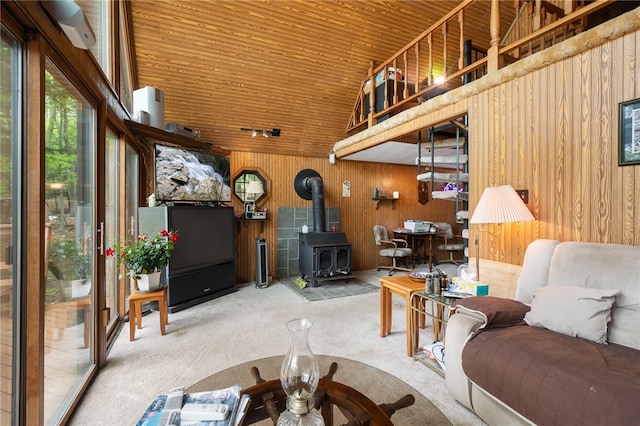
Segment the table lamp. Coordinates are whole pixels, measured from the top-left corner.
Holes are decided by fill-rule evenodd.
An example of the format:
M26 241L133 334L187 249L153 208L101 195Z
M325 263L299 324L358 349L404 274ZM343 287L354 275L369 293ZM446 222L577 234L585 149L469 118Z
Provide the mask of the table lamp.
M245 201L245 212L249 211L254 212L255 210L255 202L258 197L264 193L264 189L263 185L261 181L250 181L245 191L247 196L246 200L251 200L251 203L248 203Z
M511 185L502 185L504 186L490 187L485 188L481 197L470 220L471 224L498 224L500 227L496 233L486 230L490 235L495 236L499 235L501 231L501 226L503 223L535 220L533 215ZM476 253L476 280L479 280L479 234L482 229L478 228L475 241Z

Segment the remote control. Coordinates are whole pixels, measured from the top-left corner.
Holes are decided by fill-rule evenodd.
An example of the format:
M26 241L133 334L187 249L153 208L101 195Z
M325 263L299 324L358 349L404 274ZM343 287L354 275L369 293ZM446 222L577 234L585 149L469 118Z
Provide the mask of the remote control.
M225 404L220 404L212 403L214 404L202 403L186 403L182 409L181 414L181 421L188 421L225 420L229 414L229 407Z
M473 295L469 293L460 292L448 291L443 291L441 296L452 298L463 298L472 297Z
M184 387L176 388L170 391L164 406L159 423L160 426L179 426L180 422L180 411L182 406L184 391Z

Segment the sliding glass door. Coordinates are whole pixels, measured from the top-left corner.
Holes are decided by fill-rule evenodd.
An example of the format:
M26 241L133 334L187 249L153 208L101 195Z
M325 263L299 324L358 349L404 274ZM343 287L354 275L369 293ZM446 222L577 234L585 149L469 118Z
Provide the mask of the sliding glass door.
M45 261L48 267L45 296L45 329L44 404L46 425L58 423L79 393L95 363L95 327L94 323L95 277L95 180L96 110L54 64L47 59L45 77L45 198L47 211L45 221L47 248Z
M21 186L19 177L22 140L21 93L22 81L21 77L22 65L21 59L22 43L10 33L6 27L2 26L0 49L0 131L0 363L2 370L0 377L0 425L11 425L13 413L17 413L19 389L20 344L18 344L20 311L17 297L19 293L19 244L20 224L19 217Z

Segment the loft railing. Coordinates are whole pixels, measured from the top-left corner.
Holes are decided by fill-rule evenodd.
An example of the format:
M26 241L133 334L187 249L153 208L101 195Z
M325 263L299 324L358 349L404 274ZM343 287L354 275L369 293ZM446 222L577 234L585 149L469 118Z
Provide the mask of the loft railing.
M399 112L415 106L447 91L468 83L517 60L553 45L578 33L583 30L587 16L613 2L615 0L575 1L558 0L554 2L541 0L508 2L497 0L491 0L490 4L473 0L465 0L391 57L375 68L372 62L366 79L362 83L347 128L347 133L365 126L370 127ZM470 40L465 29L465 16L478 15L483 16L489 15L489 31L477 40ZM513 7L513 22L502 38L500 20L501 8ZM478 28L482 22L473 21L473 28Z

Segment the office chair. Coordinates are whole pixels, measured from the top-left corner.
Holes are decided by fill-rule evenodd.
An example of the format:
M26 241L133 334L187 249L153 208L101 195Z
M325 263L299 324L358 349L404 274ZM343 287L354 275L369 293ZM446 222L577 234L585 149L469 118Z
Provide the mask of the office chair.
M464 243L459 243L453 233L452 227L449 223L441 222L436 222L435 225L438 233L436 237L442 238L444 242L436 247L439 250L449 252L449 259L443 260L439 260L438 263L452 263L458 265L464 263L464 259L454 259L454 252L463 252L465 248Z
M397 270L410 272L412 269L405 267L400 267L396 264L398 259L403 259L406 267L407 263L406 260L411 258L413 254L413 250L409 248L406 240L400 239L389 239L387 231L385 227L381 225L375 225L373 228L376 245L384 247L379 250L379 258L383 257L392 259L392 265L380 265L380 258L378 263L377 270L384 269L389 269L389 277Z

